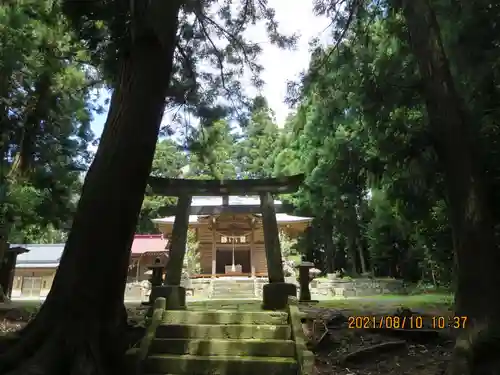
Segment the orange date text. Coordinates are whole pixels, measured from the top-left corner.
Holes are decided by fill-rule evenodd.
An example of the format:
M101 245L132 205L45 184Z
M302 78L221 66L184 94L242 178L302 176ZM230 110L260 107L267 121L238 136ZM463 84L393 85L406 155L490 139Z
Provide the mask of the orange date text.
M376 328L383 329L385 328L390 329L418 329L423 328L424 324L423 318L419 316L401 317L400 316L388 316L352 316L348 317L348 329L372 329Z

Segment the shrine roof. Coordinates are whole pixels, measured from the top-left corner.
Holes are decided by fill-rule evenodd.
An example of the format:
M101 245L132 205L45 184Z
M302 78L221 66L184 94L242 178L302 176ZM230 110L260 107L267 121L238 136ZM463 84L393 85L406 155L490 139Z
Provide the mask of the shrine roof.
M139 235L135 234L134 239L131 250L132 254L142 254L150 252L166 252L167 240L161 235Z
M223 200L222 196L193 196L191 206L197 207L210 206L223 206ZM229 200L228 205L231 206L260 206L260 196L229 196L228 199ZM280 205L283 203L278 200L274 200L274 205Z
M23 248L29 251L18 255L16 263L16 267L21 268L46 268L57 267L63 252L65 244L63 243L59 243L57 244L11 244L10 248L19 247ZM139 235L135 234L132 246L132 254L141 254L149 252L164 252L167 244L167 242L161 234L157 235Z
M282 213L276 213L276 219L279 224L287 224L304 222L308 222L312 221L312 218L308 217L295 216ZM173 224L176 216L169 216L163 218L153 219L152 221L155 223ZM208 216L206 215L189 215L189 224L194 224L198 223L198 219ZM261 216L259 213L255 216Z
M65 244L63 243L56 244L12 244L11 247L21 247L26 249L29 251L18 255L16 262L16 267L33 268L51 268L55 263L57 265L63 252Z

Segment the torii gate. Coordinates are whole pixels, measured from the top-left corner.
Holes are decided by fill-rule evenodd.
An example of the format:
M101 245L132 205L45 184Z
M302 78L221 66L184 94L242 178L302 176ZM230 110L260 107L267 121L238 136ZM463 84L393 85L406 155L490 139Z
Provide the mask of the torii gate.
M169 259L166 269L166 276L164 285L152 288L150 300L154 301L157 297L165 297L167 301L167 309L184 309L186 297L185 289L180 286L183 262L185 254L190 209L192 196L222 196L255 194L260 196L260 207L263 225L265 250L267 263L269 283L263 287L263 309L280 309L286 307L288 295L297 295L296 285L285 282L283 270L278 227L272 194L292 193L297 191L304 179L304 174L299 174L294 176L262 179L236 180L204 180L172 179L156 177L150 177L148 183L153 194L164 196L174 196L178 197L170 245Z

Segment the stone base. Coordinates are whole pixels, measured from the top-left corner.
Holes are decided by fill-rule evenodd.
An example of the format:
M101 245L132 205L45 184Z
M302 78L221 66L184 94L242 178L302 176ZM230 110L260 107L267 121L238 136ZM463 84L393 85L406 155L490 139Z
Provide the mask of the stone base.
M184 287L173 285L162 285L164 286L153 287L151 291L150 300L154 302L158 297L164 297L166 300L166 310L182 310L186 309L186 290Z
M271 283L264 285L263 290L263 301L262 308L265 310L277 310L286 308L288 300L288 296L297 296L297 288L295 284L291 284L282 282L284 283Z

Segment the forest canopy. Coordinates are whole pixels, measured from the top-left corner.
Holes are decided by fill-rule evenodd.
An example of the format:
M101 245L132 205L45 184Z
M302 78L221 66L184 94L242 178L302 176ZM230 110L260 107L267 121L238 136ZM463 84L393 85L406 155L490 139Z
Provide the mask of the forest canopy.
M247 68L257 89L263 88L260 44L244 36L249 25L264 23L269 43L281 48L293 48L298 36L281 34L273 7L263 0L219 1L25 1L17 0L0 5L0 220L0 260L4 258L8 242L40 242L65 241L65 249L49 296L12 351L0 355L0 373L12 374L35 368L38 374L114 374L124 371L123 349L113 344L123 341L125 272L134 233L154 233L150 219L160 216L163 205L173 203L175 198L150 196L147 184L149 176L200 178L254 178L305 173L306 181L297 193L281 197L291 213L315 218L297 244L299 251L326 274L342 269L350 275L374 275L430 284L435 288L452 288L455 295L454 313L469 317L471 324L459 337L448 372L452 375L477 373L479 349L489 346L498 349L500 304L498 298L500 252L498 248L500 215L498 145L498 19L500 6L490 1L391 0L375 2L314 0L314 13L331 18L331 45L325 48L313 43L310 66L295 83L289 83L288 100L295 108L284 124L278 124L265 98L245 95L240 79ZM94 91L105 86L112 91L106 123L95 156L88 153L93 113L101 110L95 102ZM161 126L165 110L179 107L197 119L198 126L187 127L180 142L174 137L173 126Z

